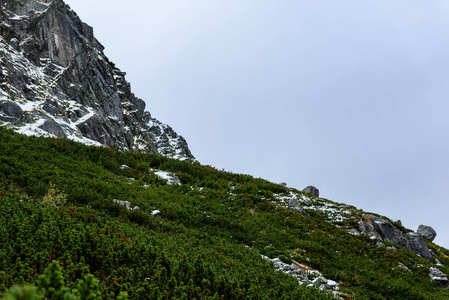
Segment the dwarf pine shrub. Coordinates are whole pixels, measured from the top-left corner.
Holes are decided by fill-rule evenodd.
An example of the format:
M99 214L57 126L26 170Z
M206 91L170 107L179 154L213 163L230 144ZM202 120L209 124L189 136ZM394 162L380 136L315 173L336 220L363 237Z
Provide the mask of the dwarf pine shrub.
M42 202L56 206L63 206L66 204L67 200L67 194L64 193L57 189L53 183L50 183L47 194L43 197Z

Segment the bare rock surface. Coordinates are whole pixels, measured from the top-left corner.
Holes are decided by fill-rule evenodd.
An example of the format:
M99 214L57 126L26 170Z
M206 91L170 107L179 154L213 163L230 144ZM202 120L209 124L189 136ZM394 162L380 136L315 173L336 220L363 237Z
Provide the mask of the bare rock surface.
M169 126L152 117L145 109L145 102L133 94L123 72L105 56L103 45L95 38L93 28L82 22L76 13L61 0L31 0L27 1L3 0L0 5L0 125L10 126L19 132L31 135L46 135L68 138L88 144L115 147L124 151L139 151L158 154L183 160L194 160L186 141Z

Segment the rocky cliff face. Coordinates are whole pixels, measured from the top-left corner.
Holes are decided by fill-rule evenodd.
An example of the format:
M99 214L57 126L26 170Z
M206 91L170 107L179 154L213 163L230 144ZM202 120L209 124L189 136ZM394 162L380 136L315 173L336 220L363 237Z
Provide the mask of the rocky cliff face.
M104 48L94 36L92 28L81 21L75 12L61 0L5 0L1 2L0 27L0 124L12 126L21 133L40 135L49 135L76 140L88 144L114 147L126 151L142 151L150 153L158 153L166 156L184 160L194 160L185 140L169 127L151 116L145 109L145 103L131 92L130 85L125 78L125 73L119 70L103 53Z

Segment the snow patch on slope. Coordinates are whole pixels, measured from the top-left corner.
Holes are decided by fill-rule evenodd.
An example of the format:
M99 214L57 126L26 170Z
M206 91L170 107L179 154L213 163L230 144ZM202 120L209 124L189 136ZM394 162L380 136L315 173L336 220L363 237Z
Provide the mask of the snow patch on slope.
M155 175L162 179L166 180L168 185L180 185L181 183L181 182L177 176L173 173L168 172L160 170L156 170L152 169L151 171L153 171Z

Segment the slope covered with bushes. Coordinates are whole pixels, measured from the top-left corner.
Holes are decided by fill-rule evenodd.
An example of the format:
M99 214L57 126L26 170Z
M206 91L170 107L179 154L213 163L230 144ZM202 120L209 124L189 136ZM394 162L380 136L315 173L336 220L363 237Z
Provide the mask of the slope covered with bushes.
M46 291L39 282L39 277L56 261L60 269L64 287L76 297L82 280L98 280L96 288L102 298L113 299L128 294L130 299L331 299L331 294L298 283L296 278L275 270L273 263L262 257L279 258L285 263L296 263L305 269L319 271L323 276L339 283L340 297L358 299L449 299L449 291L429 279L429 270L434 264L402 248L392 251L387 247L378 247L368 236L350 234L349 230L355 227L363 212L349 206L353 218L330 221L321 207L334 203L246 175L229 173L195 163L182 162L156 155L122 152L110 148L90 147L68 140L24 136L0 127L0 295L15 285L36 285L42 294ZM305 208L309 216L287 209L282 198L293 194L308 200ZM170 184L158 175L157 169L177 174L182 184ZM444 265L449 264L449 251L429 243ZM120 205L113 199L130 202L133 210ZM438 266L444 272L449 274L449 267ZM319 272L309 272L307 276L312 278Z

